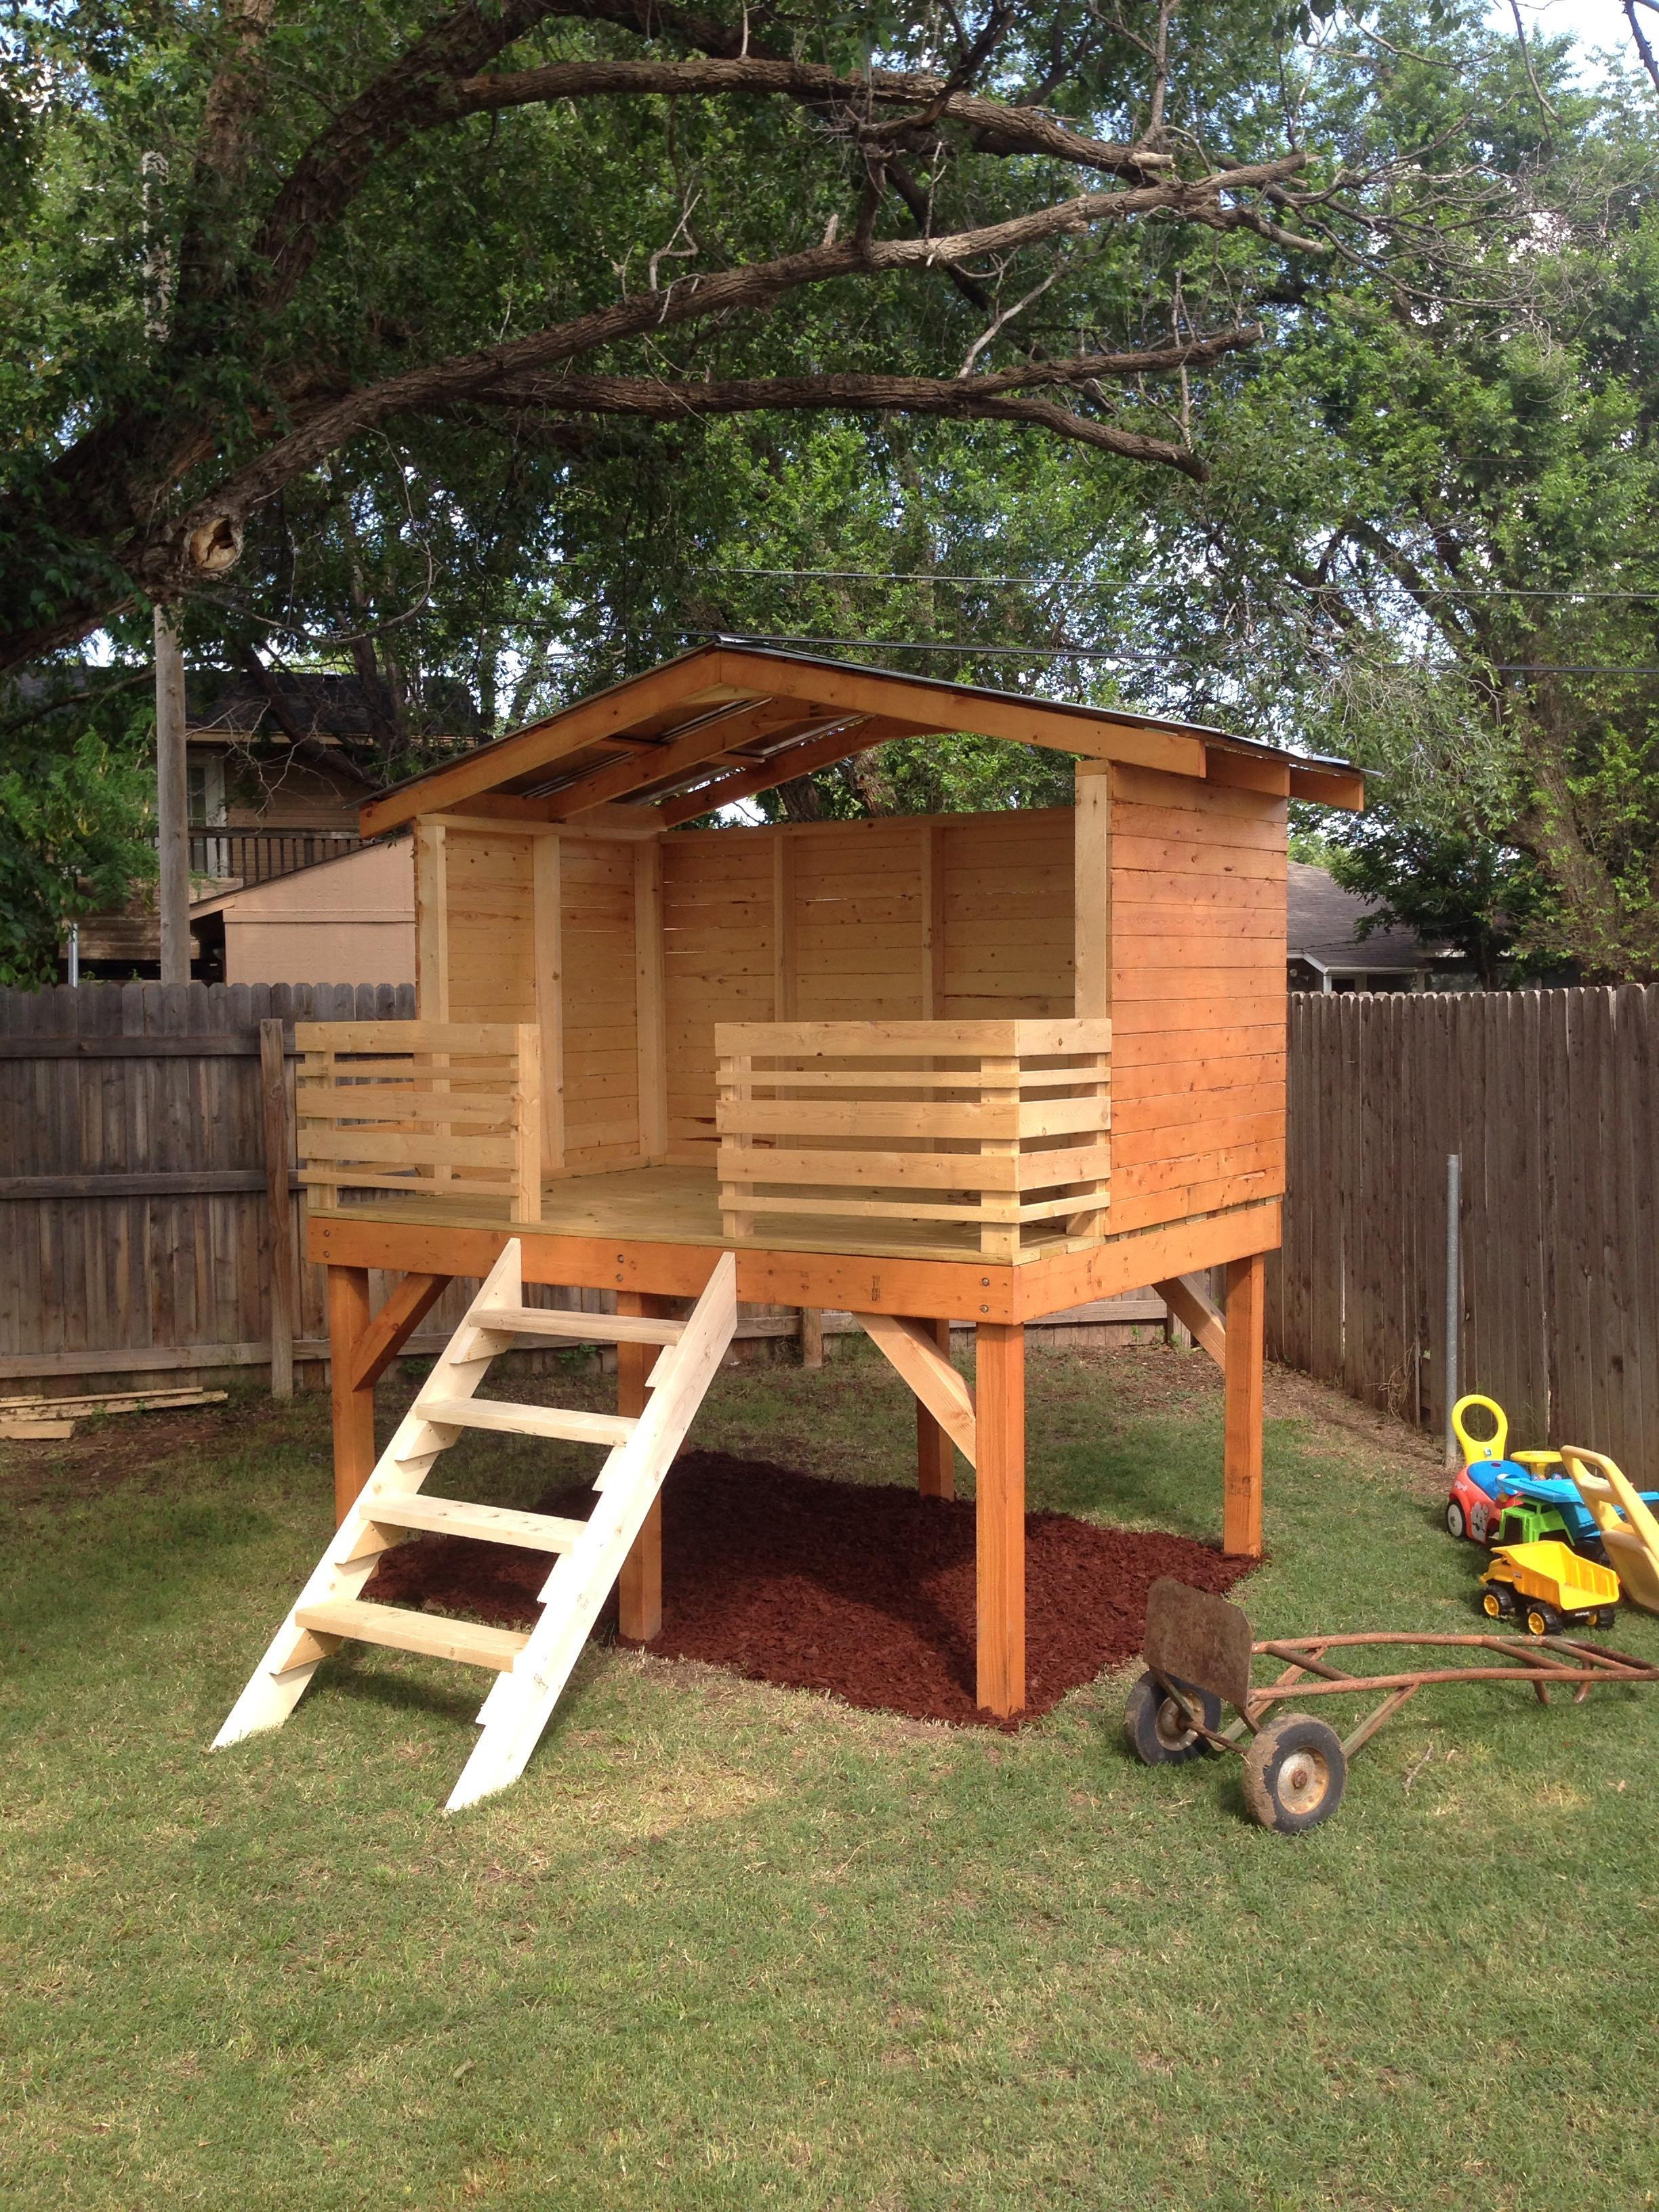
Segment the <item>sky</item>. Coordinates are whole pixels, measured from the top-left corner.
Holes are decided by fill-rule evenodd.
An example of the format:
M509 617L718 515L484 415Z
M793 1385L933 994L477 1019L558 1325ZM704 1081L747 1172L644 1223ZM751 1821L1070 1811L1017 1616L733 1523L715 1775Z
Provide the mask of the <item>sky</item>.
M1620 0L1522 0L1522 15L1530 38L1535 30L1548 38L1571 33L1587 48L1613 46L1634 59L1628 24ZM1494 25L1513 31L1513 15L1509 0L1492 0L1490 16ZM1645 10L1645 29L1659 45L1659 15Z

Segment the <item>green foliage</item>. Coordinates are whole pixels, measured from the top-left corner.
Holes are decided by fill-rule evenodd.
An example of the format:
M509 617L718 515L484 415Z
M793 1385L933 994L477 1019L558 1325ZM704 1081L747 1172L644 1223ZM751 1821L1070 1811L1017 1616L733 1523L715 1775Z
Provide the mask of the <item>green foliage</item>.
M11 733L0 750L0 984L33 988L53 980L67 926L80 916L119 908L137 886L155 876L155 852L148 837L155 769L130 735L114 739L84 726L72 740L58 747L28 732Z
M1386 814L1369 817L1346 843L1334 848L1328 865L1338 883L1375 901L1376 909L1358 925L1362 940L1381 927L1403 926L1414 931L1426 943L1454 945L1486 987L1519 979L1526 970L1504 963L1547 892L1534 864L1491 841L1455 830L1442 830Z

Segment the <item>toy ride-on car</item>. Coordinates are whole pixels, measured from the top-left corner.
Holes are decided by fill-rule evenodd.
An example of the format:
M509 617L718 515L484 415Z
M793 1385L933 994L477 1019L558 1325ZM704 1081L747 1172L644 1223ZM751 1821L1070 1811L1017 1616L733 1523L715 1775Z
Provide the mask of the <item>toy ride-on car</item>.
M1500 1546L1482 1576L1481 1609L1492 1620L1516 1618L1534 1637L1556 1636L1565 1627L1604 1627L1613 1626L1620 1589L1616 1573L1553 1540Z
M1564 1455L1578 1448L1530 1449L1507 1455L1508 1422L1502 1408L1489 1399L1473 1395L1460 1400L1453 1410L1453 1425L1466 1458L1453 1480L1444 1510L1445 1525L1451 1535L1489 1547L1557 1537L1593 1560L1606 1562L1607 1553L1596 1516L1569 1471L1550 1474L1548 1468L1568 1467ZM1485 1408L1495 1422L1492 1436L1483 1439L1470 1436L1463 1416L1471 1407ZM1650 1511L1659 1510L1659 1493L1638 1493Z
M1445 1510L1445 1523L1451 1535L1487 1545L1495 1540L1500 1510L1509 1498L1530 1495L1547 1466L1560 1464L1560 1455L1553 1450L1531 1449L1510 1457L1507 1449L1509 1424L1504 1409L1494 1401L1474 1393L1458 1400L1450 1419L1464 1458L1453 1480ZM1477 1407L1491 1416L1494 1425L1492 1436L1482 1438L1469 1434L1465 1415ZM1533 1496L1532 1503L1559 1510L1562 1502L1553 1497ZM1570 1482L1562 1484L1567 1501L1576 1498Z

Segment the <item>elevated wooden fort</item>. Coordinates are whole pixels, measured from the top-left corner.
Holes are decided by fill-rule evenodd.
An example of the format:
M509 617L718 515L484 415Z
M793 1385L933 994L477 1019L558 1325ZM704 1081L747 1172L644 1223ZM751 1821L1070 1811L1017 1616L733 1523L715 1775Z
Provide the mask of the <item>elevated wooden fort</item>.
M853 1310L917 1395L921 1487L948 1497L956 1449L976 1468L980 1703L1001 1716L1024 1705L1024 1322L1084 1301L1156 1282L1225 1367L1224 1543L1260 1551L1262 1260L1278 1243L1285 1154L1286 800L1359 806L1356 772L1206 730L718 643L690 653L374 799L362 810L366 836L412 823L416 843L420 1021L316 1025L302 1032L301 1141L311 1256L329 1269L337 1501L343 1515L374 1468L373 1384L450 1278L488 1276L516 1237L523 1282L610 1288L624 1318L705 1293L723 1252L735 1253L738 1298ZM1077 757L1074 808L693 830L723 807L892 738L959 732L1022 740ZM623 1632L648 1638L659 1619L659 1519L652 1507L622 1571ZM621 1343L622 1413L644 1407L647 1347ZM976 1327L974 1389L948 1363L950 1321ZM1224 1315L1212 1313L1185 1276L1225 1266ZM368 1304L371 1267L402 1279L378 1314Z

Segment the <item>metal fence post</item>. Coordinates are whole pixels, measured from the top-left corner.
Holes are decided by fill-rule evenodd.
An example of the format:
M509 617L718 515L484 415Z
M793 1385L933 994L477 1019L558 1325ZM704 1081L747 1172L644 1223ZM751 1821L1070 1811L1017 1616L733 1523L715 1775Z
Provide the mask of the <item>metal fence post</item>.
M1459 1342L1461 1322L1461 1257L1460 1248L1461 1155L1449 1154L1446 1167L1445 1355L1443 1373L1445 1463L1449 1472L1458 1465L1458 1449L1451 1413L1459 1395Z

